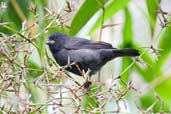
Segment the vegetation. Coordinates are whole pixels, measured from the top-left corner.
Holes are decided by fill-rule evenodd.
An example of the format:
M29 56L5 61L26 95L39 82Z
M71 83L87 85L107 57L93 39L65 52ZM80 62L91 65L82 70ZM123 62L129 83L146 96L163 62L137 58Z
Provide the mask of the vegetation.
M133 0L87 0L83 1L79 0L59 0L55 1L41 0L0 0L0 85L0 112L5 114L10 113L24 113L35 114L42 113L42 114L51 113L103 113L169 113L171 105L171 87L170 56L171 48L170 44L171 40L171 28L169 11L162 9L161 4L168 4L167 2L162 3L162 0L144 0L141 5L145 4L145 8L140 7L138 4L139 1ZM122 38L121 36L122 43L120 47L133 47L140 50L141 55L137 58L133 59L127 58L122 59L119 75L112 74L103 81L99 79L93 80L89 83L84 83L87 79L86 72L84 77L73 76L64 71L64 67L59 66L55 61L51 55L48 48L45 43L46 38L52 33L57 32L61 32L69 34L73 36L95 36L95 33L99 35L98 40L101 40L105 29L112 31L116 26L120 26L122 30ZM137 16L132 8L135 8L142 16L147 25L146 28L142 28L143 24L138 24L139 29L135 29L135 21L138 21ZM149 38L139 39L135 38L136 34L141 34L140 31L146 31L150 33ZM124 16L122 24L114 23L113 18L117 18L118 13ZM151 42L145 44L141 43L147 39ZM102 73L97 76L100 77Z

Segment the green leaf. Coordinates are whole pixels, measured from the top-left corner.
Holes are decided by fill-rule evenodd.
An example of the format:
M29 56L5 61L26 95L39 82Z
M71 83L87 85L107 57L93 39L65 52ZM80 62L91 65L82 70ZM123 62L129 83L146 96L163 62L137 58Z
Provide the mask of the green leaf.
M87 112L85 113L89 112L89 111L99 107L99 102L96 96L93 95L101 88L97 88L97 85L93 84L91 87L91 88L88 94L84 95L83 100L82 107L84 112Z
M149 20L149 21L152 37L155 29L155 27L157 14L156 11L157 11L159 7L158 7L160 3L161 0L146 0L147 10L148 8Z
M160 50L159 50L160 58L159 56L158 60L153 60L155 59L151 57L147 54L144 55L146 56L142 59L150 65L145 68L146 69L138 68L136 67L139 73L141 73L141 74L145 80L145 81L149 82L153 80L157 77L162 76L163 73L162 68L167 61L166 61L168 58L170 54L171 50L170 44L171 40L171 28L169 27L165 28L165 29L161 37L160 38L159 45L159 49L162 49Z
M38 51L40 56L41 63L44 64L44 59L45 55L44 57L45 53L45 28L44 30L45 26L44 9L45 5L46 7L46 2L43 0L36 0L35 3L37 6L37 12L36 12L38 15L38 19L39 29L38 27L39 34L37 40L38 47Z
M106 5L104 12L104 16L103 18L103 13L101 13L97 20L98 20L93 26L90 30L89 33L90 33L94 32L97 28L101 26L102 19L104 19L104 22L111 18L112 16L122 9L128 4L130 0L113 0L113 1L108 4L110 5Z
M104 5L105 9L104 12L104 16L102 11L99 16L100 17L96 17L98 18L94 20L97 20L94 25L90 25L93 27L89 29L91 30L88 30L88 33L92 33L93 32L98 28L101 26L102 20L103 18L105 22L107 20L109 19L120 10L126 6L130 0L122 0L124 1L116 0L109 1L105 0L100 0L100 2L97 2L97 0L86 0L84 4L82 6L73 20L71 25L71 29L70 34L72 35L76 35L89 21L97 12L98 10L99 12L101 7L102 9ZM103 4L100 4L101 3Z
M15 2L12 0L8 0L10 1L5 1L5 2L7 6L7 8L2 15L1 19L0 17L0 22L9 22L12 28L17 29L15 30L19 30L21 29L21 25L23 24L21 24L25 19L26 21L29 15L29 9L28 11L30 1L28 0L16 0ZM4 32L4 33L8 33L10 31L5 31L6 29L3 29L1 27L0 31L1 29L4 30Z
M125 10L125 20L123 30L123 46L121 47L127 47L125 48L132 47L132 40L133 36L132 27L132 20L131 15L128 9L129 8L125 8L124 12ZM124 71L128 66L129 68L129 65L133 62L129 59L131 58L123 58L122 61L123 59L122 64L122 71ZM122 79L125 79L123 80L128 81L129 76L129 72L128 71L122 75Z
M28 66L29 70L28 68L29 73L28 77L29 76L32 78L37 78L39 76L43 73L43 70L38 64L31 60L28 61Z
M170 108L171 106L171 99L170 95L171 97L171 92L167 92L171 90L171 81L170 77L171 77L170 75L166 76L162 76L164 77L160 80L157 81L159 82L156 88L155 89L158 94L162 99L163 101L164 99L164 102L168 104ZM160 82L161 80L161 84Z
M94 108L98 108L98 104L97 99L95 96L89 96L88 94L86 95L85 95L83 99L84 99L82 107L83 106L82 108L85 110L86 113L88 110L93 110Z
M70 35L76 35L85 25L92 17L97 11L101 8L100 3L104 4L107 0L86 0L83 4L80 9L75 16L71 24L71 28Z
M170 35L171 37L171 27L167 27L161 37L161 39L159 45L159 49L163 49L160 51L159 52L161 56L158 62L158 67L162 67L166 60L169 56L171 51L171 46L170 45L171 39Z
M125 8L124 12L125 10L125 20L123 30L123 43L124 47L125 47L129 46L129 48L132 42L133 35L132 28L132 20L131 15L128 9L129 8Z
M152 106L152 105L155 101L154 107L152 107L152 112L156 113L160 111L161 110L165 112L168 112L169 111L169 107L167 107L167 105L165 103L163 104L160 103L158 99L154 96L154 93L150 92L144 95L140 98L140 102L143 109L146 110L151 106Z

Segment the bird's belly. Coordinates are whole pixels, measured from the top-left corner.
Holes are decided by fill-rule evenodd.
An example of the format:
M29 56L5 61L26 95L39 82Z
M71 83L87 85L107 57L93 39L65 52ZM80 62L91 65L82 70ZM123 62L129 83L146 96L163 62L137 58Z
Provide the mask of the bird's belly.
M94 72L99 69L100 69L100 66L98 66L100 63L100 57L99 55L96 51L87 49L82 49L78 50L63 50L58 53L56 57L57 57L56 60L59 65L64 66L69 64L76 63L70 67L69 67L65 69L71 72L76 74L81 75L80 70L81 72L83 71L87 72L88 70L89 69Z

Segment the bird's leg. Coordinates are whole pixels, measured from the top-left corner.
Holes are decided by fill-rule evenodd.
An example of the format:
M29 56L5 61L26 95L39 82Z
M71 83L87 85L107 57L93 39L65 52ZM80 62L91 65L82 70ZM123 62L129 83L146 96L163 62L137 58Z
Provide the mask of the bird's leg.
M83 89L83 93L85 94L89 93L90 89L90 87L92 83L91 81L87 81L82 85Z
M92 83L92 81L90 81L90 71L92 70L88 69L89 70L85 73L83 70L82 74L83 72L83 76L85 80L85 81L78 89L77 91L81 89L82 89L83 93L86 94L90 91L90 87ZM78 67L79 67L79 66L78 65Z
M78 70L81 75L81 76L85 76L84 75L80 68L78 64L75 64L75 66L76 66Z
M90 91L90 87L92 83L90 80L91 78L90 74L91 70L89 68L88 70L85 74L84 72L85 81L83 85L83 91L84 89L83 93L85 93L85 94L89 92Z
M70 56L68 56L68 61L66 66L71 68L71 65Z

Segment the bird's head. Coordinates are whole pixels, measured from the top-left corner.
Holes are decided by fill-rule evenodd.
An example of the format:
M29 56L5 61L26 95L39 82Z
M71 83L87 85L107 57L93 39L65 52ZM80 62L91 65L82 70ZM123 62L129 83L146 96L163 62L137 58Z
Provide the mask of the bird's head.
M64 46L65 41L66 39L64 34L60 33L55 33L51 35L46 39L46 43L49 47L51 51L57 51L61 50Z

